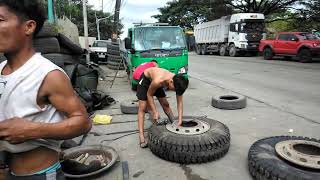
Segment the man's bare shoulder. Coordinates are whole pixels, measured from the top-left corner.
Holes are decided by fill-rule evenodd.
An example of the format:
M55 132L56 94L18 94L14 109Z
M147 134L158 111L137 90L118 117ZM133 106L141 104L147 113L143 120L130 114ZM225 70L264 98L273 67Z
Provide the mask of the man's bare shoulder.
M71 88L72 90L72 86L66 74L59 70L53 70L47 74L42 84L41 89L46 94L50 94L54 92L61 91L61 92L70 90Z

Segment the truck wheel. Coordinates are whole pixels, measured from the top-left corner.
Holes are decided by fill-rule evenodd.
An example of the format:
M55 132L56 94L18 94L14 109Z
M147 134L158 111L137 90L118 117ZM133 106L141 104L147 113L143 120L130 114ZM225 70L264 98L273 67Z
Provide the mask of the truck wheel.
M232 44L231 46L230 44L229 50L229 54L231 57L235 57L238 56L238 53L236 48L234 44Z
M225 45L221 45L219 51L220 56L226 56L227 55L226 46Z
M312 55L310 50L308 49L303 49L299 51L298 56L299 58L301 63L306 63L312 61Z
M191 117L183 116L183 123L181 127L177 127L177 121L174 121L173 124L161 125L152 125L150 129L148 134L149 140L149 146L152 153L161 158L166 160L184 164L198 163L202 163L212 161L218 159L222 157L228 152L230 145L230 133L228 127L222 123L218 121L204 117Z
M196 45L196 53L199 55L201 55L201 46L200 45Z
M259 140L252 145L249 150L248 157L248 164L250 173L255 180L277 180L281 179L292 180L314 180L320 178L320 174L319 170L300 166L285 160L279 156L276 149L276 145L281 142L293 140L304 141L308 141L318 143L320 143L319 140L301 137L289 136L279 136L275 137L271 137ZM307 151L312 152L312 150L319 153L319 147L310 148L314 147L305 145L303 150ZM287 152L288 157L289 156L295 157L291 154L291 150ZM294 145L292 149L296 149Z
M263 50L263 55L265 60L271 60L273 57L273 53L271 48L268 47Z
M207 53L207 46L205 45L203 45L201 51L202 51L202 55L206 55Z

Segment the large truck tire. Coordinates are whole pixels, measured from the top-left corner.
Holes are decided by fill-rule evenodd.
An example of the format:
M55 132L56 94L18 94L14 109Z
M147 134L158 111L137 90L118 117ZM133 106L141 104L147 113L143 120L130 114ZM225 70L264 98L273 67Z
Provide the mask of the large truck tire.
M116 51L120 51L119 44L107 44L107 50L110 50L108 49Z
M42 38L38 38L34 39L33 44L34 49L35 47L36 52L39 52L43 54L54 53L59 53L60 51L60 46L58 41L57 38L53 37L46 37Z
M204 117L190 117L186 116L182 119L196 119L202 122L209 124L210 128L205 132L201 134L191 135L187 135L177 134L170 131L166 128L166 125L152 125L148 132L149 144L150 150L157 156L163 159L183 164L199 163L203 163L211 161L218 159L222 157L228 152L230 145L230 133L228 127L222 123L218 121ZM183 127L192 125L190 124L194 122L194 120L188 122L184 121ZM171 124L168 126L172 126Z
M227 54L227 49L226 45L221 45L219 49L219 55L222 56L226 56Z
M50 22L45 22L42 28L36 36L36 38L51 37L55 37L59 34L54 30L54 28L53 24L49 23Z
M202 52L201 48L202 50L201 45L196 45L196 51L197 55L202 55L202 53L201 50Z
M229 55L232 57L236 57L240 54L237 52L237 50L234 44L231 44L229 48Z
M263 56L265 60L271 60L273 57L273 52L271 48L270 47L266 47L263 51Z
M208 53L207 49L207 45L203 44L205 45L202 45L201 52L202 55L207 55Z
M0 63L6 60L7 59L1 52L0 55Z
M320 141L315 139L307 138L303 137L287 136L278 136L276 137L271 137L259 140L252 145L249 150L248 157L248 164L250 173L255 180L313 180L320 179L320 171L315 169L305 168L294 164L281 158L276 151L276 145L277 143L289 140L302 140L311 141L315 142L320 143Z
M66 48L73 52L73 54L75 54L80 55L84 53L84 49L83 49L78 45L72 42L69 38L64 35L59 33L58 36L59 43Z

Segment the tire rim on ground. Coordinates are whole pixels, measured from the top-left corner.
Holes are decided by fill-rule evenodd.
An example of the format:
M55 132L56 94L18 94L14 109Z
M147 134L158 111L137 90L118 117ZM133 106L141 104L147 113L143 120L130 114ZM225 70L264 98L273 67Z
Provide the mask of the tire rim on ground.
M207 123L199 119L193 118L189 118L191 119L184 119L184 120L181 127L178 127L178 121L175 121L171 124L167 124L166 127L168 131L178 134L185 135L195 135L202 134L206 132L210 129L210 125Z
M283 141L276 144L275 148L278 155L284 159L288 161L297 165L309 168L318 169L320 169L320 143L310 141L300 140L290 140L286 141Z

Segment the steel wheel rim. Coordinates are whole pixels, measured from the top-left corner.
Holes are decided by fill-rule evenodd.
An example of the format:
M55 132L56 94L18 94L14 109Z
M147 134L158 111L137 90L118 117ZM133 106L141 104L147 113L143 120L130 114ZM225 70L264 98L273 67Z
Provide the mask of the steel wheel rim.
M210 127L210 126L208 123L196 118L192 118L188 119L184 119L183 123L185 123L180 127L178 127L178 121L175 121L171 124L167 124L166 127L167 130L173 133L183 135L196 135L205 133L205 132L209 131Z
M276 144L275 148L278 155L282 158L290 162L303 167L315 169L320 169L320 143L314 142L315 141L295 140L290 140L286 141L283 141Z

